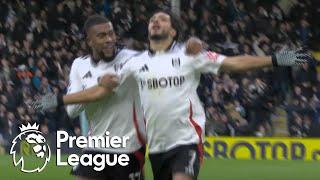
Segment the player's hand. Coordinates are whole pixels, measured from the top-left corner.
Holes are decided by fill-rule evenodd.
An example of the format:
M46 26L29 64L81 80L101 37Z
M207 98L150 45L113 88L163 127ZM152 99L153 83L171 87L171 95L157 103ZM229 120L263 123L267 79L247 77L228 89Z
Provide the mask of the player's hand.
M299 66L312 61L313 60L312 56L302 49L297 49L299 50L289 51L285 51L277 53L273 55L272 56L272 62L274 66Z
M104 75L100 77L99 76L98 82L99 86L105 87L106 88L112 91L113 90L119 85L119 78L115 75L110 74L106 74Z
M203 48L203 42L198 38L194 37L190 37L187 41L186 46L186 54L189 55L194 56L200 53Z

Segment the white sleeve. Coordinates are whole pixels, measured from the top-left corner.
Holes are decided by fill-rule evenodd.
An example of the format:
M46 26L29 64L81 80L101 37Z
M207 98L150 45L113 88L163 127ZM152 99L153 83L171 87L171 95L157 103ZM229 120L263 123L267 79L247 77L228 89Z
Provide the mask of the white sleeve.
M195 70L200 72L203 73L211 73L218 74L219 69L223 61L226 57L227 56L210 51L206 51L201 53L193 59L192 63Z
M134 74L134 64L132 63L133 59L132 57L131 59L129 59L127 63L125 63L119 72L118 75L120 83L118 84L122 84L125 80L131 76L135 75Z
M75 60L72 65L70 72L69 79L69 83L68 90L67 94L69 94L81 91L83 90L82 87L81 79L78 74L77 71L77 69L76 60ZM84 106L81 104L77 104L73 105L67 105L66 108L67 113L70 118L74 118L78 116L84 110Z

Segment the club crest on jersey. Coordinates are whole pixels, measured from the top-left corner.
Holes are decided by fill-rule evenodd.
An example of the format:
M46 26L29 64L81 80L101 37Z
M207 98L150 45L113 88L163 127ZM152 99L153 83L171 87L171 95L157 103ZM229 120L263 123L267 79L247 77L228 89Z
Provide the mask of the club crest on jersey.
M145 64L144 63L144 67L143 65L139 70L139 72L148 72L149 70L148 66Z
M180 67L181 62L180 59L181 58L172 58L172 67L176 68Z
M214 62L218 59L219 55L219 54L216 53L211 51L208 51L206 54L206 55L209 59L210 60Z

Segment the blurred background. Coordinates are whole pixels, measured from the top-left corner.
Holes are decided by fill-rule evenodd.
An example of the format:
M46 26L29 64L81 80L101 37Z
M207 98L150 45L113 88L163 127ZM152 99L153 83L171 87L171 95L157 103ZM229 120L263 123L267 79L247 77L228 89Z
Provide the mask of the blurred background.
M242 54L255 55L270 55L275 52L300 47L304 47L314 55L315 61L298 68L282 67L274 69L270 68L236 74L223 73L219 75L206 74L202 76L198 92L207 114L206 135L211 136L299 137L315 137L320 136L320 70L317 58L320 59L320 21L316 18L320 16L320 1L304 0L272 0L268 1L258 0L241 1L237 0L136 0L132 1L116 0L49 0L45 1L31 0L2 0L0 4L0 142L0 153L8 152L12 139L20 132L18 126L30 122L36 122L40 124L40 130L46 135L50 136L58 130L66 130L71 134L78 135L85 134L85 127L81 127L80 119L70 120L63 108L58 111L53 110L44 114L36 113L24 104L39 95L51 92L66 92L70 67L75 58L86 54L88 50L83 37L82 28L84 22L89 15L101 14L111 19L118 35L119 43L140 51L147 47L147 29L148 19L153 11L160 8L171 7L181 18L184 37L197 36L206 42L206 46L214 51L230 56Z

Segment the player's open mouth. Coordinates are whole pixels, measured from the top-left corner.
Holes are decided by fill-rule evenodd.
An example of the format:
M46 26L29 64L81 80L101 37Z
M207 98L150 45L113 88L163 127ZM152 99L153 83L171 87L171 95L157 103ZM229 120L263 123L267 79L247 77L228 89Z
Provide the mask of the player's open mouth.
M156 25L155 25L151 28L154 30L159 30L160 28L160 26Z
M114 44L110 44L105 46L102 48L105 50L113 50L114 48Z

